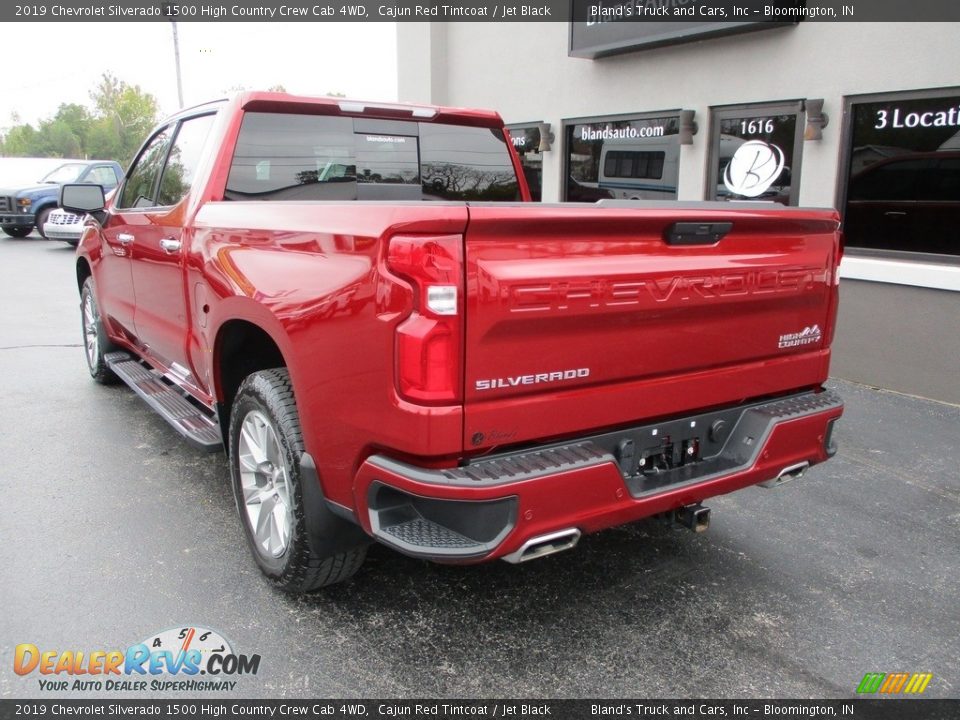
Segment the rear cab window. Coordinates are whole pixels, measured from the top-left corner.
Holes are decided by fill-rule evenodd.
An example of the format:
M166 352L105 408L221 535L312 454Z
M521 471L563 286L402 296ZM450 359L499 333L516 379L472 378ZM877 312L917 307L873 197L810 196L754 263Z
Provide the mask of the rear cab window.
M227 200L457 200L512 201L522 199L507 142L499 129L397 120L250 112L244 115L224 195Z

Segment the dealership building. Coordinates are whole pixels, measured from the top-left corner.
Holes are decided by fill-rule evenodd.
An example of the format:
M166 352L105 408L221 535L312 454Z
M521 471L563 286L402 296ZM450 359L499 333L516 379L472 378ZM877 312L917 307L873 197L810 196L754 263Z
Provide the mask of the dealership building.
M589 20L582 22L398 23L399 97L402 101L498 109L508 125L536 200L593 202L602 198L677 200L765 200L782 204L839 208L844 222L846 253L841 268L841 309L832 370L836 377L960 404L960 73L960 25L948 23L803 22L774 25L767 23L638 23ZM756 195L730 179L732 160L746 144L764 149L775 178Z

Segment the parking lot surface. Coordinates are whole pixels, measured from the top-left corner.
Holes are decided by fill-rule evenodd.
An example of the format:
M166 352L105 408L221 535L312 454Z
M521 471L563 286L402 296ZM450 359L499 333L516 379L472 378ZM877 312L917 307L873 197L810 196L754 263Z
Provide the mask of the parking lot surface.
M960 408L835 381L848 406L838 434L840 452L834 460L775 490L753 488L711 501L712 527L702 536L649 521L583 538L576 550L517 567L500 562L476 567L446 567L413 560L376 546L354 580L303 600L284 596L263 581L244 544L222 455L195 452L126 387L98 387L87 375L82 352L73 251L67 245L34 237L0 240L0 305L4 314L0 343L2 480L0 618L0 698L105 696L101 693L41 692L35 674L24 678L12 672L14 647L22 642L57 650L123 649L170 627L216 628L240 652L262 656L258 675L238 678L233 693L185 693L177 697L686 697L851 697L866 672L933 672L927 697L957 697L960 688Z

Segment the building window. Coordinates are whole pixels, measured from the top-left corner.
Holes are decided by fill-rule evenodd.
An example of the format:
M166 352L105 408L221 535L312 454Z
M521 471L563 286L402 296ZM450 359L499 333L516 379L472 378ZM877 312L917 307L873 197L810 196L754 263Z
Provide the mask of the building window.
M800 169L803 141L802 107L800 101L787 103L739 105L711 109L711 155L705 196L711 200L746 200L771 201L786 205L798 205Z
M956 262L960 256L960 90L893 94L855 98L847 100L845 158L846 181L841 183L840 205L843 209L845 245L856 253L950 262Z
M524 175L530 191L532 200L541 202L542 196L542 176L543 154L540 150L541 140L539 123L526 123L507 126L514 148L519 156Z
M565 201L594 202L601 199L628 199L673 200L677 198L678 174L680 146L678 142L679 118L677 114L652 114L579 119L564 122L565 140Z

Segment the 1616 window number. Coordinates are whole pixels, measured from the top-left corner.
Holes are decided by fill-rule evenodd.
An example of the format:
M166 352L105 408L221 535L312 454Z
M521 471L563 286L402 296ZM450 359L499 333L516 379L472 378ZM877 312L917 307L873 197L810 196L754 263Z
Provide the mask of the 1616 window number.
M742 120L740 124L741 134L748 135L769 134L774 131L774 118L758 118L751 120Z

